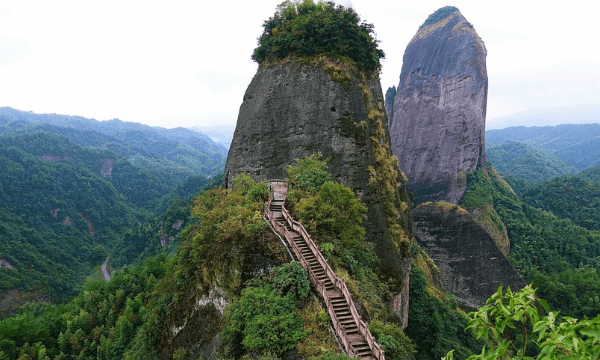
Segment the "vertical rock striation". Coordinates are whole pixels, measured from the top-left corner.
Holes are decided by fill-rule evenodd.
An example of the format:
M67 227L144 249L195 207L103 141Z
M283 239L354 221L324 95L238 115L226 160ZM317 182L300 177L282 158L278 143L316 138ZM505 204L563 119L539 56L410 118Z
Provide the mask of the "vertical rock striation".
M393 120L390 126L392 137L392 149L399 159L399 165L409 178L408 189L414 193L416 202L443 200L456 204L465 192L467 185L465 175L486 164L485 145L485 123L488 83L486 67L486 48L472 26L456 7L443 7L428 18L408 45L404 55L400 79L393 107Z
M394 105L394 101L397 91L395 85L393 86L388 88L385 95L385 106L386 114L388 118L388 122L389 126L391 126L393 119Z
M426 203L420 205L414 212L416 232L416 238L420 246L435 263L438 267L445 287L455 295L458 303L464 310L471 311L486 304L486 299L497 291L499 285L508 286L515 291L524 287L526 283L502 252L488 233L480 224L474 221L464 209L445 203Z
M377 76L369 77L336 57L283 61L276 65L261 66L249 86L244 96L225 168L225 186L230 188L233 177L243 172L257 180L278 179L287 178L286 168L294 164L296 159L315 153L321 153L328 161L328 171L334 179L351 188L369 209L365 220L366 240L372 243L380 260L380 268L383 274L396 280L398 294L410 272L409 250L413 232L409 197L405 187L406 180L397 169L397 163L392 154L384 107L383 93ZM389 210L384 201L391 201L397 211L401 226L389 226ZM389 186L383 186L379 179L385 172L392 179Z
M482 40L456 7L444 7L433 13L420 28L406 48L400 79L393 105L388 107L393 113L390 123L392 149L399 159L399 165L408 175L408 189L413 192L415 201L419 206L414 212L416 238L419 245L439 268L445 287L454 294L463 308L471 310L485 304L486 299L502 284L511 286L515 291L526 284L503 253L509 250L507 234L491 204L464 209L457 206L467 189L467 175L479 169L487 174L485 147L485 123L488 83L486 67L486 50Z

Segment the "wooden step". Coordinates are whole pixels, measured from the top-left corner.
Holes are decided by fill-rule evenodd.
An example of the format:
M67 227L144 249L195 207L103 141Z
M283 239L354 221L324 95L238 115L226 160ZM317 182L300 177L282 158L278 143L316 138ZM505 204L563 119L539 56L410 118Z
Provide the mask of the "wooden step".
M272 200L269 207L269 211L274 212L274 220L287 231L286 239L291 239L299 251L299 253L294 253L295 257L303 258L308 266L307 270L311 272L311 277L312 281L316 281L324 286L328 294L341 294L327 274L328 265L323 266L317 259L318 253L315 253L311 247L303 237L301 233L292 229L292 227L288 222L283 215L285 200L285 195L280 193L274 193L273 195L277 200ZM358 332L359 328L355 321L350 310L353 304L348 302L344 296L336 295L330 299L330 307L329 312L333 311L334 317L331 321L344 327L347 339L352 341L351 345L355 354L363 360L376 360L374 355L363 335Z

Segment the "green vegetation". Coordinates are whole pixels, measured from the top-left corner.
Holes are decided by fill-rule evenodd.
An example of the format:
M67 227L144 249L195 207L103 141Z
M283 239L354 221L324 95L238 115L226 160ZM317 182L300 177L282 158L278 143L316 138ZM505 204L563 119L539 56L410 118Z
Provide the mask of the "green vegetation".
M530 285L515 293L511 292L508 288L504 294L501 286L488 300L487 305L469 314L469 329L475 330L478 338L487 340L490 345L484 346L480 354L470 356L468 360L485 359L594 359L600 357L600 315L591 320L579 320L564 316L561 321L557 323L557 313L550 312L546 315L540 315L540 307L548 312L549 308L544 300L536 298L535 291ZM450 351L444 359L450 360L454 359L454 351Z
M300 301L308 297L310 289L310 284L307 274L299 263L293 262L274 269L271 281L256 281L242 290L240 298L234 300L225 313L225 326L222 333L222 352L227 356L238 358L246 352L255 352L264 354L269 353L280 355L285 352L292 349L306 338L307 333L303 331L303 321L299 310L301 306Z
M441 8L429 15L429 16L426 20L419 28L419 30L424 27L428 25L436 22L444 18L449 15L453 12L458 10L456 7L448 6Z
M595 166L587 169L579 173L578 176L579 177L594 183L600 182L600 164L599 166Z
M20 288L29 291L43 287L53 300L61 301L76 294L92 267L102 263L111 251L116 261L121 261L118 246L126 229L136 226L146 213L130 206L107 180L89 170L84 164L93 153L71 144L68 138L39 131L14 137L3 137L0 147L0 230L0 255L17 269L0 269L0 289ZM71 147L73 158L56 162L42 159L28 151L37 149L43 153L49 152L57 153L55 146Z
M272 60L283 59L289 56L308 56L318 54L329 53L352 59L360 67L369 71L379 70L381 66L380 61L385 56L383 51L379 48L372 25L361 21L357 13L351 8L347 8L329 1L315 3L311 0L304 0L300 2L285 1L278 6L276 13L263 24L263 33L258 40L258 47L253 51L252 59L260 64Z
M176 223L187 225L190 203L189 196L210 183L204 176L190 177L169 193L156 177L145 170L136 167L110 150L79 146L64 136L39 130L14 136L3 136L0 146L0 229L0 256L16 269L0 268L0 290L19 289L26 292L41 291L57 302L65 301L78 293L86 277L110 255L110 266L117 267L131 263L142 253L146 256L155 255L163 251L159 238L175 239L180 230ZM105 158L118 159L112 169L113 175L108 177L101 175L99 169ZM53 154L55 160L43 160L40 155Z
M561 219L552 213L537 208L523 201L498 177L490 170L478 170L468 178L468 189L461 202L470 206L491 203L505 225L511 242L510 260L527 282L539 288L541 293L549 302L551 309L560 311L564 315L576 317L594 317L600 313L600 303L597 299L600 280L598 273L600 269L600 232L578 226L568 219Z
M371 319L374 335L384 348L388 359L411 359L414 355L414 346L398 326L394 324L394 320L387 304L391 295L393 284L385 281L378 271L378 259L371 245L364 241L365 230L362 226L362 217L366 212L366 208L350 189L336 182L331 181L321 182L325 177L326 162L319 156L312 155L302 159L296 159L297 165L288 167L289 182L292 186L288 194L288 202L287 207L292 209L294 217L302 223L328 259L334 270L346 283L353 297L359 301ZM317 181L300 181L300 179L321 179ZM301 184L312 184L301 188Z
M7 359L124 359L124 352L131 347L136 332L142 327L147 311L147 301L157 280L164 276L164 262L167 258L163 255L156 258L150 259L136 267L126 267L115 274L110 282L99 281L86 284L78 296L67 304L57 305L38 303L32 303L23 307L14 315L0 321L0 354L4 353ZM156 358L150 346L141 358L148 359Z
M53 114L35 114L7 108L0 108L0 135L19 135L40 130L68 137L71 143L88 150L103 151L110 155L104 156L115 159L124 158L135 166L143 168L156 177L163 192L160 196L164 195L172 185L185 181L188 177L202 175L209 177L223 171L227 153L227 149L201 134L182 128L173 129L153 128L149 126L117 120L99 121L77 117ZM92 171L97 171L102 163L85 162ZM71 156L69 147L64 146L61 155L66 154ZM38 156L41 149L31 147ZM120 193L126 193L119 186L115 185Z
M559 176L570 175L574 173L573 167L568 165L565 161L557 157L548 150L525 143L513 141L508 141L499 145L489 144L486 145L486 151L488 160L492 163L497 171L504 175L510 175L516 179L520 179L530 184L535 184L552 179Z
M600 164L600 124L570 124L564 125L538 127L511 127L504 129L486 131L486 143L495 144L501 144L511 140L529 144L535 147L541 148L552 153L577 171L582 171L586 169Z
M225 157L212 144L195 137L186 138L187 145L170 139L143 125L114 121L104 122L60 115L38 115L2 107L0 114L0 235L0 257L14 268L0 268L0 291L11 289L10 297L18 300L8 307L3 303L0 316L10 313L20 305L22 298L49 298L55 302L62 302L77 294L87 276L110 256L110 267L115 268L175 248L162 246L176 240L181 227L187 225L191 196L205 186L215 186L203 175L215 172L213 165L222 166Z
M452 295L446 295L432 289L422 268L415 264L411 274L409 312L409 322L405 331L409 338L413 340L418 350L418 359L439 359L451 349L455 349L459 359L463 359L478 351L483 344L476 340L473 334L465 329L467 325L467 320L463 314L458 311L456 301Z
M600 182L593 183L583 179L579 176L572 176L560 177L544 183L529 187L522 195L522 200L532 206L547 211L551 212L560 218L570 220L575 224L590 230L596 230L600 231Z

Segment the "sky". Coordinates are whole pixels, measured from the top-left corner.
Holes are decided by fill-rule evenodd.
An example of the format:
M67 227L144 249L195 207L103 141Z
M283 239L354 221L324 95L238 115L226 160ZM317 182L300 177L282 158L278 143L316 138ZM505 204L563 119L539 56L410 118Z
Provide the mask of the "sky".
M244 92L259 67L250 58L264 21L270 17L281 0L177 1L136 1L132 0L74 1L0 0L0 105L37 113L52 113L82 116L99 120L119 119L168 128L235 124ZM381 77L383 91L398 83L405 48L425 19L438 8L449 5L456 6L473 26L486 45L489 86L487 110L488 128L500 123L494 119L531 109L574 108L581 106L600 110L600 51L597 22L599 2L575 0L554 7L552 2L527 0L494 2L463 0L447 1L337 0L338 4L352 6L363 20L374 24L380 47L386 52Z

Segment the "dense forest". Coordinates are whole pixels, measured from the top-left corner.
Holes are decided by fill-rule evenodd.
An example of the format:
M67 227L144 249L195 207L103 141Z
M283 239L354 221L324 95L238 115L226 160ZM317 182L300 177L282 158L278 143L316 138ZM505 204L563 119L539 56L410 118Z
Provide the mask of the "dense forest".
M385 54L379 47L374 31L373 25L362 21L353 8L337 5L333 1L322 2L304 1L296 3L285 1L278 6L276 13L263 23L263 32L258 41L258 46L252 54L252 59L260 64L271 61L284 59L291 56L307 56L331 53L351 59L362 69L369 71L375 71L380 70L381 66L380 60L384 58Z
M505 175L509 175L530 184L535 184L552 179L559 176L574 174L574 169L565 162L550 151L543 148L534 146L527 143L510 140L501 144L486 144L486 151L487 157L497 171Z
M0 238L0 289L2 293L0 315L10 313L26 300L34 298L62 302L77 294L88 275L94 272L110 256L110 267L116 268L144 257L167 251L167 245L176 240L176 235L188 221L190 198L205 186L216 186L220 176L207 177L222 168L225 149L201 135L190 131L183 136L186 143L174 139L183 138L177 129L157 132L146 126L115 121L110 125L87 119L57 115L39 115L3 108L0 113ZM171 139L159 133L170 133Z
M526 192L522 199L500 178L491 171L479 170L469 176L469 187L461 203L468 207L492 203L507 229L511 244L509 259L528 283L532 283L538 290L538 295L547 300L553 310L559 310L562 314L578 318L585 316L591 318L600 314L600 303L598 296L600 289L600 232L595 227L595 212L591 213L576 211L571 214L568 209L578 207L575 193L588 194L596 190L598 185L591 186L586 182L573 181L569 184L559 179L537 185ZM596 204L595 200L590 195L589 204ZM553 210L565 217L554 215ZM545 209L536 207L543 203ZM578 226L578 221L588 227ZM541 189L552 189L547 192Z
M84 147L92 147L110 150L124 158L128 159L132 164L145 169L169 185L182 182L189 176L202 175L209 177L222 172L227 154L227 148L213 141L205 135L182 128L169 129L155 128L145 125L117 120L101 121L79 117L53 114L35 114L8 108L0 108L0 134L16 134L29 133L38 129L66 136L75 144Z

